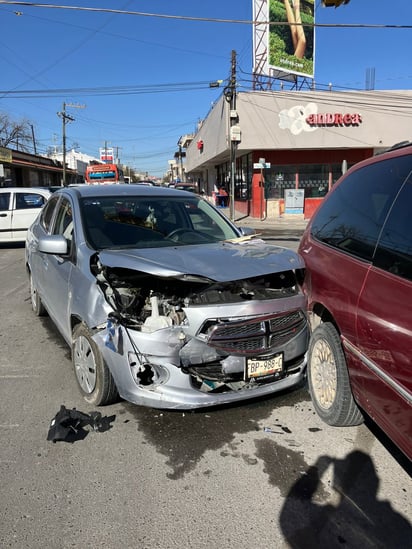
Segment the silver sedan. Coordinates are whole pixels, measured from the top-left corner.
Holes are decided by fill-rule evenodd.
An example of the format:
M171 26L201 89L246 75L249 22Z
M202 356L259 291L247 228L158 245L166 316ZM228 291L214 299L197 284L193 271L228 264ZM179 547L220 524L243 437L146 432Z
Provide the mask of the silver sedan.
M53 194L28 232L26 244L26 262L29 275L32 306L36 316L48 313L71 348L75 375L84 398L93 405L105 405L120 397L134 403L159 408L189 409L219 405L270 394L299 384L305 374L308 333L305 301L299 283L304 267L302 259L293 251L270 245L238 228L207 201L192 193L157 187L124 185L84 186L63 188Z

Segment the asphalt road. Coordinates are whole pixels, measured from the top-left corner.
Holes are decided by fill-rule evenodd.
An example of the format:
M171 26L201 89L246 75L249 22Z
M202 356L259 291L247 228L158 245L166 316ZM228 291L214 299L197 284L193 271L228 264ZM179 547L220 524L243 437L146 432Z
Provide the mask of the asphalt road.
M22 248L4 247L0 249L0 289L2 300L0 323L0 475L0 547L40 549L99 548L225 549L308 548L405 548L412 545L412 508L410 466L384 438L366 425L353 428L333 428L323 424L314 412L305 387L266 399L230 407L192 413L157 411L120 402L100 410L110 421L111 428L105 432L86 431L84 438L71 443L47 441L50 423L62 405L90 414L93 410L79 396L71 366L69 350L48 319L35 318L31 310ZM281 242L297 245L287 234Z

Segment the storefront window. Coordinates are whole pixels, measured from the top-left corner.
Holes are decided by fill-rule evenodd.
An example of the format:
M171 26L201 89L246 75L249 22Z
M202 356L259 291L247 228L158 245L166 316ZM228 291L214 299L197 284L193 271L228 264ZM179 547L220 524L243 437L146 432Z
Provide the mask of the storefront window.
M52 186L53 184L52 177L51 179L51 174L48 172L44 172L42 175L43 180L42 183L45 186Z
M277 165L272 164L271 168L264 170L265 190L265 199L283 199L285 196L285 189L296 189L296 181L298 181L298 189L305 189L305 198L318 197L322 197L326 195L329 189L329 173L332 172L332 183L336 182L342 174L342 169L340 164L331 165L327 164Z
M32 187L39 186L39 172L35 170L29 170L29 178L28 176L29 186Z
M250 198L251 191L250 193L253 171L252 154L248 154L236 159L235 189L234 190L236 200L246 200ZM224 187L229 194L230 192L231 179L230 172L230 163L227 162L217 166L217 176L216 187Z
M265 184L265 199L279 199L284 198L284 193L285 189L294 189L296 185L296 172L299 167L290 165L278 166L272 165L272 167L263 171L263 173Z
M298 180L298 189L305 189L305 198L324 197L329 189L329 174L332 173L332 185L342 176L342 164L313 164L291 165L276 165L272 164L270 168L263 170L265 193L265 199L284 199L286 189L295 189ZM251 188L253 173L252 153L236 158L235 196L235 200L247 200L251 198ZM217 187L224 187L229 194L231 182L230 169L230 161L217 166Z
M243 155L243 156L237 160L236 180L235 185L235 198L239 200L245 200L249 199L250 195L250 191L253 171L252 160L252 154Z
M299 188L305 190L305 198L318 197L322 197L326 195L329 189L329 179L330 165L326 164L316 164L312 165L301 165L299 171Z

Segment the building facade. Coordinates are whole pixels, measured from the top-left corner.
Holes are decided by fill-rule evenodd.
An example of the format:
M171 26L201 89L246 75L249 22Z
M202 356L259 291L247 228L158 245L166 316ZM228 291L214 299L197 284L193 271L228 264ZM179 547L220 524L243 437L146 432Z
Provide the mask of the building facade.
M235 202L236 211L261 219L286 213L302 214L308 219L328 191L346 169L358 162L397 143L410 140L412 115L412 91L376 91L342 92L308 90L304 91L255 91L238 93L236 97L236 110L221 96L199 128L186 150L186 175L194 179L211 197L217 189L224 187Z
M0 147L0 186L13 187L11 186L24 187L44 187L61 186L63 178L63 166L61 162L49 158L7 148ZM68 170L69 174L74 175L74 171Z
M71 183L84 183L85 179L86 169L88 165L92 162L101 162L97 157L93 157L89 155L79 152L73 149L66 152L66 165L70 171L74 174L70 182ZM56 152L49 155L49 157L62 163L63 161L63 152Z

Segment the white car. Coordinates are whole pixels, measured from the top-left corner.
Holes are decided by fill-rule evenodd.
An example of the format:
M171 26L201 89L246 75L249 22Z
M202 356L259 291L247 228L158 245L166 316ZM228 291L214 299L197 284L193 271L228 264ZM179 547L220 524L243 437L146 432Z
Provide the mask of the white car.
M8 188L0 188L0 243L21 242L25 242L28 228L36 218L42 207L50 196L52 192L43 188L29 187L12 187Z

